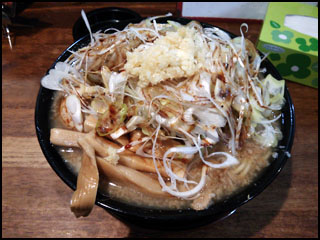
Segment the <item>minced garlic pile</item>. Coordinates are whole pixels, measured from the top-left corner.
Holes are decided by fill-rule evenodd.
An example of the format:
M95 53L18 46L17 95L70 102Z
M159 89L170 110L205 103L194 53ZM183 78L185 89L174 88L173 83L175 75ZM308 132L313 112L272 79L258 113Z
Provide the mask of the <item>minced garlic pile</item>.
M199 54L205 49L200 49L202 44L197 44L199 41L199 34L195 29L186 27L181 27L175 32L167 32L166 35L159 38L151 45L146 44L137 48L132 52L127 52L127 62L124 67L128 74L138 79L138 85L143 88L151 83L151 85L155 85L167 79L177 79L183 77L189 77L198 72L201 66L203 66L204 58L202 54Z

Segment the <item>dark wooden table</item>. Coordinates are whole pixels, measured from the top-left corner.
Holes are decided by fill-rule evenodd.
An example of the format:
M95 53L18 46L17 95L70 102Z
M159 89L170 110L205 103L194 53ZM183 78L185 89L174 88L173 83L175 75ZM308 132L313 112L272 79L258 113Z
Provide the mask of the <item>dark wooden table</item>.
M40 79L58 56L73 42L72 33L72 26L80 15L81 9L88 11L101 7L112 6L131 8L143 16L150 16L171 13L177 16L176 3L117 3L34 3L20 15L24 17L38 19L41 24L32 28L16 29L13 51L10 50L6 39L2 39L2 228L2 237L196 237L318 237L318 90L287 81L287 84L295 106L296 116L296 133L291 157L277 179L260 195L240 208L230 217L222 221L186 231L174 232L158 231L129 227L109 214L101 208L95 207L89 217L76 219L69 209L69 204L73 191L63 183L50 167L41 151L36 136L34 124L34 111L36 98L40 85ZM231 22L211 21L210 23L221 27L238 35L240 22ZM249 23L248 37L255 42L261 28L261 23Z

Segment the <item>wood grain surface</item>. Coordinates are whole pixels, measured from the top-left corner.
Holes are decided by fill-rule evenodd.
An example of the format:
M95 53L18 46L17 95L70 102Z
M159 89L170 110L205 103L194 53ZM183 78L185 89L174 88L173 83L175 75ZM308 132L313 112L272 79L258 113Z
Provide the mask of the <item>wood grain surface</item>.
M50 167L45 158L37 141L34 123L34 109L41 78L57 57L73 42L72 33L72 26L79 17L81 9L88 11L98 8L114 6L130 8L143 16L150 16L164 14L170 12L177 16L176 3L144 2L100 3L43 3L34 3L21 13L20 16L39 20L39 24L31 28L17 28L13 30L15 35L13 48L11 52L6 39L2 38L2 237L9 237L109 237L241 237L246 238L259 237L318 237L318 90L287 81L288 87L296 110L296 130L292 154L283 170L271 185L262 193L254 199L241 207L231 216L224 220L195 229L173 232L160 231L130 227L116 219L104 210L95 206L89 217L76 219L70 210L69 205L73 191L61 181ZM239 28L241 22L210 21L210 23L240 35ZM262 23L249 23L248 38L255 42L259 35Z

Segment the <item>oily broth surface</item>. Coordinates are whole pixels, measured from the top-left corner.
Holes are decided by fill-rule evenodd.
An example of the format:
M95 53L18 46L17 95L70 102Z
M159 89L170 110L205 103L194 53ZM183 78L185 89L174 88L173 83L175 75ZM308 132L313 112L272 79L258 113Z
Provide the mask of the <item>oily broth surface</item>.
M257 144L252 140L248 140L238 154L237 159L239 160L239 164L223 169L217 169L209 168L207 175L207 181L205 186L202 190L200 197L194 200L192 204L191 203L192 208L200 210L211 204L224 200L226 198L230 197L243 189L256 179L263 170L269 165L272 148L264 148ZM216 151L228 151L227 147L223 144L218 144ZM194 170L193 170L193 174L200 174Z
M165 198L161 197L154 197L144 193L134 186L115 181L106 177L100 175L99 186L99 192L109 196L120 201L139 206L144 206L152 208L173 209L182 209L191 208L199 210L207 207L212 204L222 200L234 194L242 189L256 179L263 169L269 165L269 160L272 153L272 148L263 148L252 140L248 140L243 147L238 153L237 159L239 160L240 164L224 169L215 169L209 168L206 184L200 194L200 197L194 200L183 200L172 197ZM81 166L81 157L82 153L81 149L55 146L57 150L65 162L67 166L76 176L79 171ZM66 128L61 120L59 116L59 108L60 100L62 96L61 92L56 92L54 98L53 104L51 108L51 128ZM201 166L201 162L199 159L194 161L194 165L189 174L196 181L200 180ZM215 146L215 151L229 151L224 144L220 143ZM156 174L149 174L153 177L157 178Z

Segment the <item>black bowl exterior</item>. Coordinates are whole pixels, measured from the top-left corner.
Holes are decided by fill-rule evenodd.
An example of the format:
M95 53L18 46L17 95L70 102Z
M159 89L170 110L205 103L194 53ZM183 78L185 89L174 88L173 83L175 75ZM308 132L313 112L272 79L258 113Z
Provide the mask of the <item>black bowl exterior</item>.
M129 23L137 23L141 21L141 16L136 12L132 10L124 8L114 7L110 7L106 8L102 8L91 11L86 14L88 20L91 28L92 32L95 32L99 30L103 31L109 28L115 28L119 30L123 30ZM75 41L87 35L88 34L88 30L81 16L76 22L73 27L73 37Z
M188 229L192 227L197 227L226 217L234 213L236 209L250 200L262 192L275 178L283 168L288 158L293 142L295 127L295 122L294 107L288 89L285 87L285 96L286 102L282 110L281 127L283 138L278 144L276 151L278 155L260 175L255 181L238 193L233 195L222 201L218 202L204 210L196 211L191 209L175 210L165 210L146 208L138 206L134 206L121 202L99 193L97 195L96 204L106 210L111 214L125 222L148 228L175 230ZM60 178L71 188L75 191L76 185L76 177L69 171L61 157L50 142L49 115L49 111L53 98L53 91L40 87L36 105L35 118L36 131L41 148L48 162ZM66 60L71 54L68 50L76 50L88 44L91 38L87 35L74 43L65 51L61 55L55 62L48 71L55 66L56 62ZM271 63L266 59L261 66L266 68L268 73L272 74L277 79L282 79L282 77ZM157 22L165 22L168 20L173 20L185 24L191 21L190 19L167 17L168 18L157 19ZM202 22L203 27L213 27L213 26ZM226 31L231 37L235 37L235 35Z

